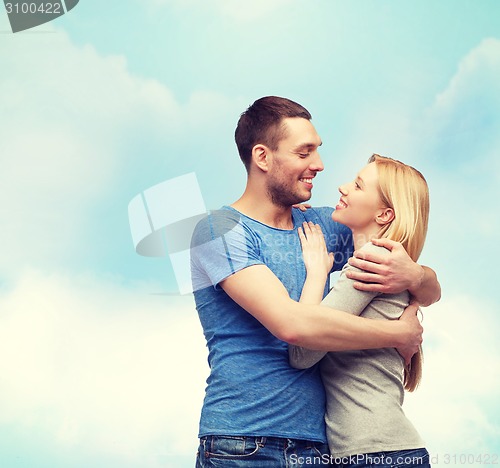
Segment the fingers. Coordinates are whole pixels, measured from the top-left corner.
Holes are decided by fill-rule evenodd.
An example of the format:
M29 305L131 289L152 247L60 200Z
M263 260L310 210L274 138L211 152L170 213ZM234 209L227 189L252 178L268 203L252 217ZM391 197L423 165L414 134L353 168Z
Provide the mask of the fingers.
M402 315L403 318L403 315L416 315L418 310L419 310L419 303L416 301L412 302L405 308L405 309Z
M351 258L349 263L354 266L358 265L351 263L351 259L354 263L358 262L364 261L366 265L367 263L376 264L386 264L388 260L388 256L384 256L376 253L363 251L355 251L353 255L355 256Z
M300 227L298 227L298 235L302 246L304 246L305 241L306 243L306 238L302 228Z
M386 293L388 290L387 286L383 284L377 283L355 282L354 281L353 286L354 288L361 291Z
M414 330L416 339L415 337L414 345L418 346L422 343L423 339L422 335L423 331L423 327L418 319L417 314L419 308L411 303L403 312L403 313L398 320L406 321L411 324Z
M304 222L302 226L302 229L304 233L306 238L310 238L314 236L324 239L321 227L319 224L314 224L314 223L310 221L311 222ZM300 227L297 229L301 229Z
M404 360L406 365L408 365L411 363L411 359L414 354L418 351L418 347L407 347L405 348L398 348L397 350Z
M298 228L298 233L302 248L303 251L307 250L309 252L316 252L327 255L327 250L325 240L320 226L311 222L304 222L302 226Z
M410 361L412 356L419 348L423 340L423 329L417 316L419 309L419 302L413 301L405 309L399 320L404 321L410 326L411 333L405 346L398 348L398 352L402 355L407 365Z
M301 244L304 263L308 274L318 272L321 274L328 274L332 269L334 262L334 257L333 253L329 253L327 249L323 233L320 225L310 222L304 222L301 227L298 227L298 233Z
M381 238L379 239L372 239L371 242L376 245L384 247L392 251L392 249L402 244L387 238Z
M414 299L412 299L409 305L402 314L408 314L406 315L415 314L421 324L423 321L423 315L419 302Z
M416 306L418 308L420 307L420 303L412 296L411 297L410 304L408 305L412 306Z
M384 276L388 274L387 273L388 268L385 264L374 263L371 261L358 258L353 258L351 257L348 262L352 266L366 272ZM362 278L358 274L359 272L352 271L353 274L355 274L351 279L362 280L367 280ZM368 279L369 282L374 280Z
M311 205L306 203L301 203L303 204L296 204L292 205L294 209L295 208L299 209L303 212L307 211L307 209L311 208Z
M303 225L303 229L305 233L307 238L309 239L311 237L313 230L310 222L304 222Z

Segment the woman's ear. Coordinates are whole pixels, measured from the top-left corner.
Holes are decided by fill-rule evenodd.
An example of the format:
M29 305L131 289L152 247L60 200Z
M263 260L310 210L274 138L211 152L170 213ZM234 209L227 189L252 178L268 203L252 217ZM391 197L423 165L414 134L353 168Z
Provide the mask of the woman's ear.
M382 226L387 224L393 221L395 217L394 210L391 208L383 208L377 213L375 219L376 223Z
M270 152L268 147L262 144L256 144L252 149L252 160L255 165L261 170L265 172L269 171L269 156Z

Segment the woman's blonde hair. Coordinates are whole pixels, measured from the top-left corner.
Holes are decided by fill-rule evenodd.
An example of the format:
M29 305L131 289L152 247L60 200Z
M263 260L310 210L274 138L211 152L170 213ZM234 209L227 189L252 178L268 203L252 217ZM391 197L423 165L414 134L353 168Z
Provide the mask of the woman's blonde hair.
M379 193L382 201L386 207L394 209L394 219L380 230L379 236L401 243L413 261L417 261L423 248L428 228L429 206L429 193L426 181L422 174L414 168L399 161L373 153L368 162L376 164L379 182ZM411 391L415 390L419 384L422 376L423 353L421 346L419 350L412 358L410 364L405 367L404 378L404 385L406 390Z

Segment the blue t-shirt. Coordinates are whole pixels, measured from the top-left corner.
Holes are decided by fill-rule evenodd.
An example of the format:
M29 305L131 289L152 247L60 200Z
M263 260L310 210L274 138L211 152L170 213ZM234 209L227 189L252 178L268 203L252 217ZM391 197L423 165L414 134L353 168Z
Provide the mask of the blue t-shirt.
M340 270L352 253L352 238L350 229L331 220L332 208L315 208L302 212L296 208L292 210L294 229L286 230L270 227L248 217L230 207L224 207L220 210L212 212L198 224L193 235L191 249L191 263L194 297L209 351L208 361L210 369L200 423L199 436L212 435L239 435L290 438L326 442L324 421L325 403L324 389L317 366L303 370L294 369L289 365L287 344L275 337L259 322L230 298L218 284L233 273L252 265L264 264L281 280L292 299L299 300L306 274L297 228L305 221L312 221L321 225L329 251L335 252L334 270Z

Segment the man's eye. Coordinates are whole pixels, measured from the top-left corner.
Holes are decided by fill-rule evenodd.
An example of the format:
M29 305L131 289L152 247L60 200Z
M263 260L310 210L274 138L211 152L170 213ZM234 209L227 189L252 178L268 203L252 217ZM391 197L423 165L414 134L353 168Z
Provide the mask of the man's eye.
M309 156L310 153L299 153L300 156L304 158Z

